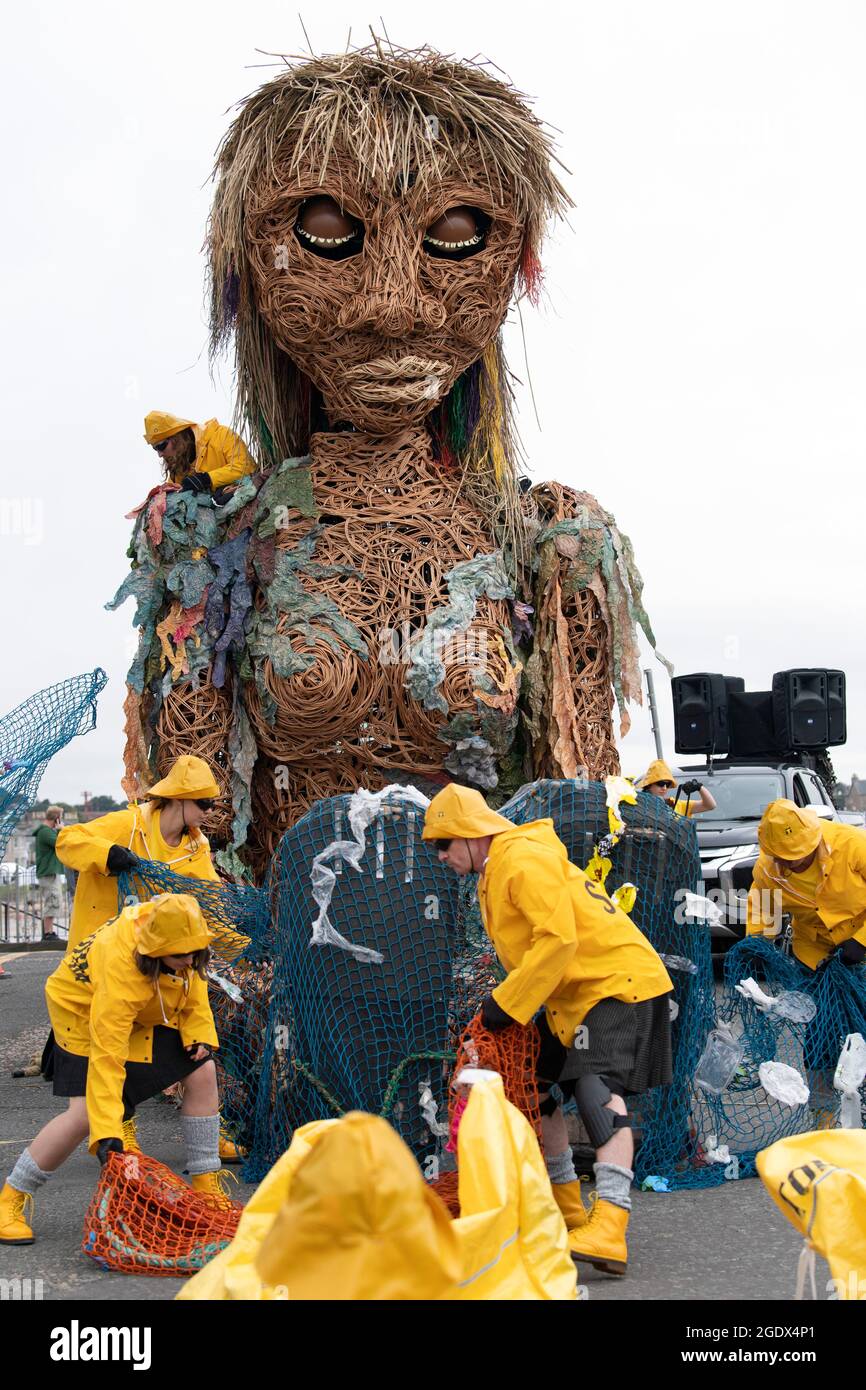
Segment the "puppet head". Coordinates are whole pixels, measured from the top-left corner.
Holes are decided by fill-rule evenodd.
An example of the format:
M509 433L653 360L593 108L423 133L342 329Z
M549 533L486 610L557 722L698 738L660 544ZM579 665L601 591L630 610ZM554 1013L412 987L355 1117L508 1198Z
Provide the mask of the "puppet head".
M234 337L241 411L245 427L268 462L305 450L313 420L387 437L427 419L434 437L465 466L473 456L501 472L508 424L505 374L499 351L499 331L516 284L531 293L537 280L539 244L547 219L567 206L567 197L551 169L551 140L520 94L482 67L461 63L427 50L408 52L373 47L293 65L244 101L217 155L217 187L209 230L213 347Z

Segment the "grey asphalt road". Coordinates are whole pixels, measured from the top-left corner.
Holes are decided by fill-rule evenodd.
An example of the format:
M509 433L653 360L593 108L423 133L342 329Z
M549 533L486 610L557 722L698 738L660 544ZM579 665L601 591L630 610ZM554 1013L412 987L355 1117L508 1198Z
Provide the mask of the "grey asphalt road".
M629 1237L629 1273L620 1281L581 1267L580 1281L588 1301L703 1300L723 1301L785 1299L793 1297L801 1240L782 1217L758 1180L748 1179L710 1190L666 1194L636 1193ZM168 1300L180 1288L182 1281L105 1273L80 1252L83 1219L96 1178L96 1162L81 1148L37 1197L35 1223L36 1243L29 1247L0 1246L0 1279L39 1279L45 1300ZM63 1103L54 1101L50 1086L40 1079L13 1079L10 1072L43 1043L47 1028L42 985L58 959L57 955L21 955L5 965L9 978L0 981L0 1178L5 1179L19 1152ZM143 1148L180 1172L184 1164L178 1112L166 1101L152 1101L139 1109L139 1129ZM818 1296L825 1299L829 1270L819 1259L817 1275ZM243 1201L254 1189L242 1184L237 1194Z

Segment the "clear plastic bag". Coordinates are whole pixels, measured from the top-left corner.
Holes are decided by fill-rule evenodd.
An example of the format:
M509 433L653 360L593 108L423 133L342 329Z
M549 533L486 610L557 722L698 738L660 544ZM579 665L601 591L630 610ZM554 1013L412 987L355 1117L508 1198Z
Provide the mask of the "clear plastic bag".
M847 1036L841 1051L834 1078L834 1086L842 1095L839 1122L839 1127L849 1129L858 1129L863 1127L861 1110L860 1089L866 1076L866 1041L859 1032Z
M698 974L698 967L694 962L687 958L682 956L663 953L659 953L661 959L667 969L690 974Z
M800 1073L794 1068L782 1063L770 1061L761 1063L759 1070L760 1082L767 1094L784 1105L794 1108L807 1104L809 1097L809 1089Z
M720 1025L708 1035L706 1043L695 1072L695 1084L703 1090L720 1095L730 1084L744 1056L744 1049L725 1025Z

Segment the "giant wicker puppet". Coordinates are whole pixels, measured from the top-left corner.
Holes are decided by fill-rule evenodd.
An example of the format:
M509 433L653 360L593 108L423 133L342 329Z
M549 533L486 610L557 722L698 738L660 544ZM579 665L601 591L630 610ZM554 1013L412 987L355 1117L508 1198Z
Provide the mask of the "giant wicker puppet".
M552 165L550 138L518 92L488 71L426 50L411 53L375 46L289 65L242 103L219 151L209 238L213 351L232 344L237 371L238 421L259 468L223 500L162 484L135 513L131 572L112 604L135 595L141 644L129 675L125 787L132 797L181 752L202 754L217 768L227 794L210 832L260 872L280 835L317 799L360 787L455 777L501 799L536 777L604 776L618 769L611 713L640 694L635 623L651 636L629 543L593 497L551 482L531 487L519 475L500 329L516 293L536 297L544 226L569 205Z

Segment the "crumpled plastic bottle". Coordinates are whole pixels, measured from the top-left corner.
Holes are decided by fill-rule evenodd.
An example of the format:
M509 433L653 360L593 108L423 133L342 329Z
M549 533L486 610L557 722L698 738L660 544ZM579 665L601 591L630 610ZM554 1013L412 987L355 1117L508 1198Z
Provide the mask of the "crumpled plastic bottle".
M743 1045L735 1039L730 1029L725 1024L721 1024L710 1032L695 1071L695 1084L703 1090L719 1095L729 1086L744 1055Z
M666 967L670 970L678 971L683 973L694 974L698 974L698 968L696 964L689 959L682 956L663 953L659 953L660 958Z

